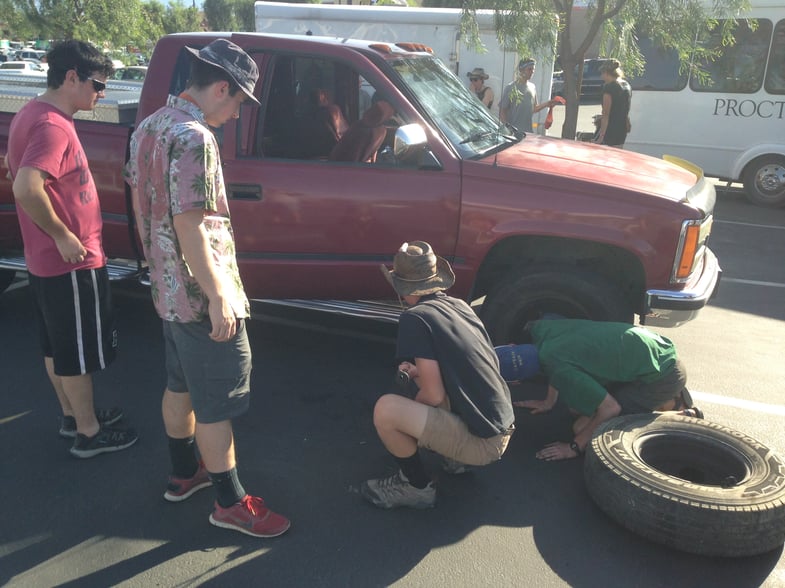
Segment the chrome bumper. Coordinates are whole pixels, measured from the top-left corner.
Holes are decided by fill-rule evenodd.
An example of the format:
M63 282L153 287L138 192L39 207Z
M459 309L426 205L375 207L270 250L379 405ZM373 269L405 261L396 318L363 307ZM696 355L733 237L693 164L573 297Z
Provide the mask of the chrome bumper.
M641 323L648 326L667 327L677 327L697 317L699 312L717 292L722 272L717 258L710 249L706 249L703 262L703 270L699 279L694 285L683 290L660 290L654 289L646 291L645 308L644 313L641 317Z

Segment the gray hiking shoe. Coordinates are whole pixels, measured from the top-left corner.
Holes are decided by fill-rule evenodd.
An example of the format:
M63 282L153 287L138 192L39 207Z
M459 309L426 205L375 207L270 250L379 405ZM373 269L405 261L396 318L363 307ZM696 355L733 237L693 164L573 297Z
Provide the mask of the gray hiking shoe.
M390 509L404 506L417 509L434 508L436 501L436 493L434 485L431 481L424 489L419 489L409 483L408 479L400 471L386 478L368 480L361 485L361 493L364 498L376 506L381 508Z

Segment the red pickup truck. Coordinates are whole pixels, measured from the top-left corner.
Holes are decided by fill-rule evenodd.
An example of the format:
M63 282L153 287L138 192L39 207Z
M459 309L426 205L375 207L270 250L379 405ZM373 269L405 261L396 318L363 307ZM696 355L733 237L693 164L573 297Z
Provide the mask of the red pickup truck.
M714 292L721 272L716 258L707 246L715 198L715 188L695 169L621 150L528 134L520 143L423 45L380 43L333 38L235 33L227 35L257 60L261 74L256 90L262 106L244 105L239 118L218 131L241 272L249 297L361 312L374 306L365 301L390 300L392 292L378 269L405 240L425 240L452 262L457 278L452 294L475 302L484 297L480 312L496 342L520 340L524 323L547 312L598 319L632 320L636 312L645 325L675 326L695 317ZM129 192L122 175L133 123L92 121L90 113L76 123L98 187L104 216L104 245L117 277L144 269L129 209ZM163 37L155 48L134 118L138 122L165 103L167 94L181 92L187 80L189 58L183 46L202 47L221 34L180 34ZM12 192L5 170L0 172L0 286L6 288L16 270L25 270ZM4 155L11 113L0 113L0 156ZM113 98L110 84L109 102L123 103L118 89ZM325 301L346 301L337 307Z

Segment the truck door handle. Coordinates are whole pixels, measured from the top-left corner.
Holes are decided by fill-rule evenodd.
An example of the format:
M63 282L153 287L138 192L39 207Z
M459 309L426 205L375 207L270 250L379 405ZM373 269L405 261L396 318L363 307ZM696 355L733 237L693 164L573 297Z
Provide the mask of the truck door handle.
M229 199L244 200L262 200L262 189L261 185L255 184L228 184L228 195Z

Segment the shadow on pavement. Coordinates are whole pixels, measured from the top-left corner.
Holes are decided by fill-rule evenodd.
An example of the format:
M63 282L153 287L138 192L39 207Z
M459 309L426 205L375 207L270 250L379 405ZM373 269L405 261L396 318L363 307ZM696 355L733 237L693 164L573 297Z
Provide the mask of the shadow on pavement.
M39 357L24 288L0 297L1 345L7 353L0 431L3 448L1 499L5 509L0 534L0 583L10 585L91 586L386 586L392 584L458 586L536 586L542 573L555 573L569 586L760 585L779 561L780 552L739 560L716 560L682 554L640 539L615 525L593 506L584 488L580 460L544 464L533 457L537 448L550 441L569 438L569 417L562 409L536 418L521 410L511 446L501 462L462 476L438 475L439 507L429 511L382 511L365 504L355 490L359 482L394 469L372 426L371 411L377 396L392 390L394 346L254 322L250 327L254 364L252 408L235 425L240 474L247 491L263 495L270 506L292 518L292 530L278 539L260 540L210 526L207 520L213 498L209 489L178 505L161 499L169 464L159 411L164 372L159 322L149 302L117 296L122 356L95 380L100 405L121 404L141 437L137 446L118 454L80 461L67 455L68 442L57 438L57 408ZM542 386L514 386L515 398L535 397L544 393Z

